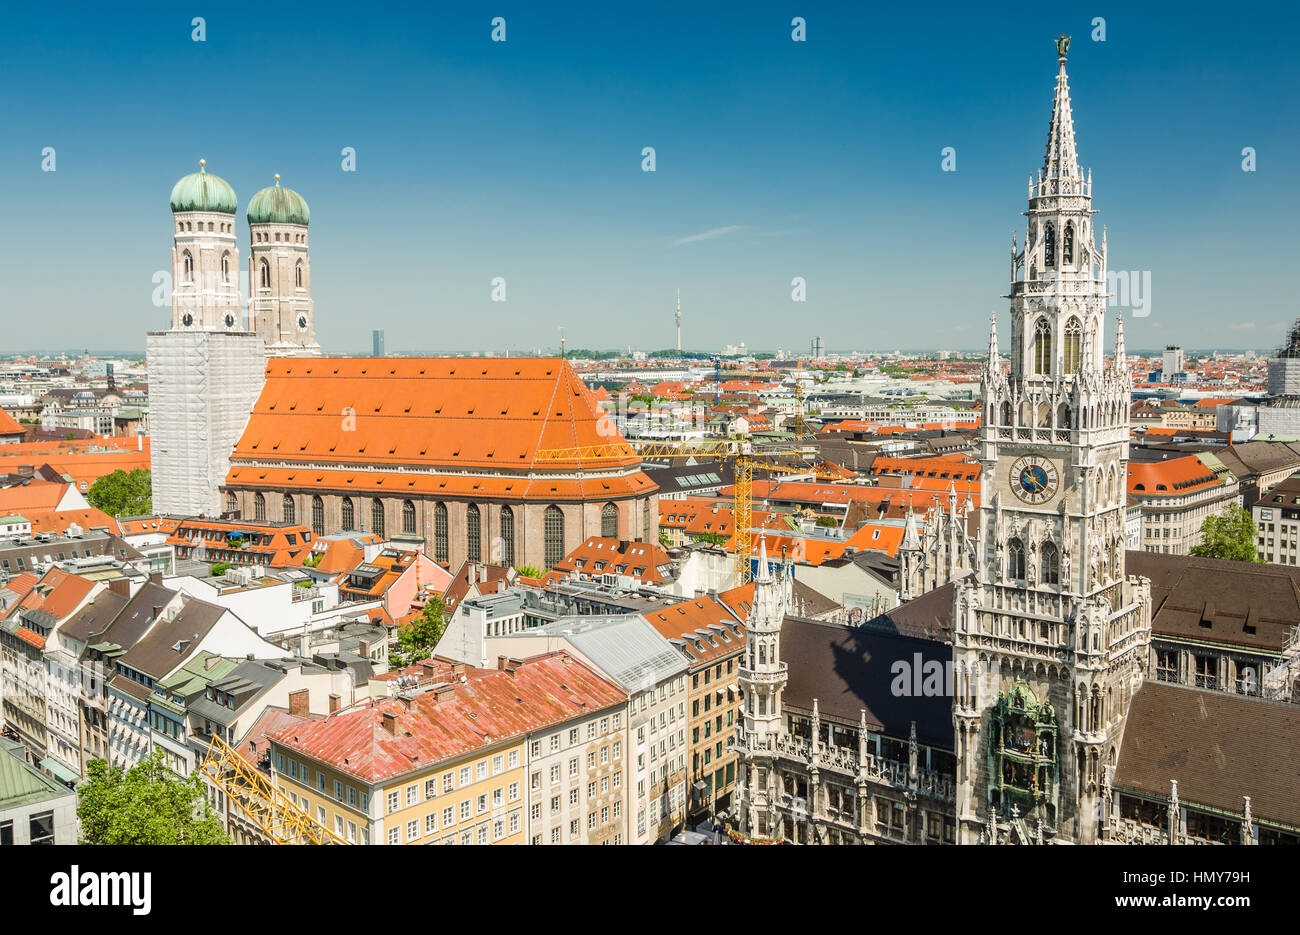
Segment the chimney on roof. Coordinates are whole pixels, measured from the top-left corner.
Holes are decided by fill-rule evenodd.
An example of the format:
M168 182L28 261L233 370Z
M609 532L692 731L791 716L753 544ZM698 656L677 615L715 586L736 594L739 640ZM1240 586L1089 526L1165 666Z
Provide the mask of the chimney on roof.
M130 597L130 583L129 579L123 578L111 579L108 586L110 592L128 598Z
M290 714L296 716L305 717L309 715L309 691L306 687L289 693L288 698L288 709Z
M341 706L341 699L339 694L335 693L330 693L328 696L328 711L331 715L338 712Z
M359 641L358 654L364 657L369 657L370 645L369 641L365 640Z
M434 690L433 695L434 704L437 704L450 699L455 693L455 685L449 683L440 686Z
M454 662L451 667L451 676L462 676L466 667L463 662Z
M470 586L477 584L478 578L478 567L476 563L469 563L467 570L467 579Z
M390 712L384 712L382 715L382 728L391 735L396 736L397 732L397 725L398 715Z
M498 670L506 672L513 676L518 668L522 665L522 660L515 658L502 655L498 657Z
M437 672L437 665L431 661L427 661L422 664L422 670L425 675L429 677L435 676Z

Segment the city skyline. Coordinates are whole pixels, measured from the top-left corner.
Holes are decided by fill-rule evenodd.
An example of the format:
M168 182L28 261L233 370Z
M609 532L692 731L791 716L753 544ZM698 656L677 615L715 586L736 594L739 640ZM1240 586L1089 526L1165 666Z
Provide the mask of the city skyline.
M1023 64L1039 53L1050 64L1049 34L1073 33L1072 77L1076 116L1088 123L1079 158L1095 175L1114 270L1151 273L1151 316L1125 318L1134 348L1196 341L1207 348L1267 348L1279 343L1294 314L1281 303L1291 220L1273 209L1296 185L1276 169L1296 130L1252 89L1286 85L1296 69L1283 52L1284 28L1255 35L1248 20L1212 30L1152 13L1108 17L1102 43L1090 18L951 13L943 23L808 9L806 42L793 42L788 12L769 9L735 22L710 7L690 17L506 12L507 42L492 43L491 10L445 12L399 33L334 13L286 37L231 8L204 21L204 42L193 42L188 19L140 12L107 23L86 12L66 22L15 16L15 64L36 68L57 37L60 67L8 110L12 141L0 156L0 171L16 182L3 247L13 307L44 307L19 351L64 345L129 349L166 323L167 307L153 305L154 272L169 269L166 192L202 158L236 189L241 268L248 260L247 199L277 172L311 204L320 338L326 353L365 352L372 328L384 328L391 351L554 348L561 325L570 348L672 348L676 289L681 288L684 348L804 349L815 329L831 349L916 347L915 315L926 315L934 347L978 351L985 339L974 324L996 311L1005 326L1006 252L1024 220L1009 210L1042 160L1041 124L1051 105L1050 80L1020 81ZM186 105L187 86L165 78L187 68L222 69L222 83L192 132L159 131ZM115 228L66 275L67 254L47 247L88 203ZM359 36L376 42L339 72L320 54ZM126 66L119 41L129 34L153 50ZM1206 261L1250 274L1203 276ZM790 301L794 276L806 280L807 302ZM642 172L643 146L655 146L656 172ZM1244 146L1257 150L1257 172L1242 172ZM495 277L506 280L506 302L491 301ZM54 147L55 172L41 172L44 147ZM356 172L343 172L344 147L355 150ZM264 75L285 74L284 90L265 87ZM956 172L941 169L946 146L954 147ZM623 55L610 36L638 39ZM382 77L367 66L394 64Z

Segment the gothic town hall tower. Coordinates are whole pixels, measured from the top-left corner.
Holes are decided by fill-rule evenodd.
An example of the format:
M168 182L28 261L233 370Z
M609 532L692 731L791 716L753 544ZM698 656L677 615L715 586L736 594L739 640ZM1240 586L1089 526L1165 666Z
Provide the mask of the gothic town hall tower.
M1113 360L1105 362L1106 238L1095 231L1091 175L1079 169L1066 66L1069 38L1057 39L1058 71L1044 163L1029 185L1023 250L1012 239L1010 309L1010 371L1002 369L995 318L982 382L981 495L979 544L975 572L956 587L953 607L954 703L958 839L962 843L1003 840L1016 824L1021 835L1089 844L1097 838L1111 768L1115 765L1131 699L1142 682L1150 631L1149 582L1125 575L1124 534L1130 385L1125 358L1122 321L1117 325Z

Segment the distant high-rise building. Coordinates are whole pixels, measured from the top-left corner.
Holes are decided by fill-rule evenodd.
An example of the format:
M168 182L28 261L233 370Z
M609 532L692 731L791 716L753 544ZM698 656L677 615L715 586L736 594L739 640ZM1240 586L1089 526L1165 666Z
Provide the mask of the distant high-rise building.
M680 290L678 288L677 297L677 303L675 315L676 333L676 348L679 353L682 349L681 336L681 313Z
M814 336L811 342L811 356L815 359L822 359L825 355L825 346L824 339L820 336Z
M1174 382L1175 375L1185 371L1185 360L1183 350L1180 346L1169 345L1164 349L1162 371L1162 382Z
M383 330L374 330L372 333L372 356L377 357L381 357L385 356L385 334Z

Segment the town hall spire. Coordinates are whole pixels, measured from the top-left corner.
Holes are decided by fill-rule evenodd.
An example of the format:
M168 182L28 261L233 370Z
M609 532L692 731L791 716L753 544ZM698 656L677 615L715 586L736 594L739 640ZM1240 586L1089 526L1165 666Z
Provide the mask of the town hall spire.
M1058 70L1053 110L1049 131L1042 176L1043 180L1062 179L1077 179L1080 175L1076 148L1066 63L1071 38L1062 34L1056 41L1058 56Z

